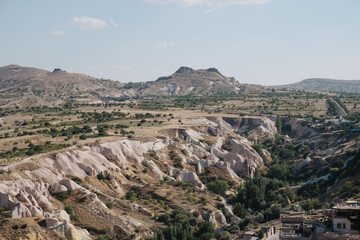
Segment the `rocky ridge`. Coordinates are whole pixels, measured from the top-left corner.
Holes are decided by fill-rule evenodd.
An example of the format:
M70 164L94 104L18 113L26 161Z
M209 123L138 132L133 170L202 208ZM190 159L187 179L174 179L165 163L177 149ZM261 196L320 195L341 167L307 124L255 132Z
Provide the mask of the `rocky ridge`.
M243 124L233 125L221 118L197 118L190 121L202 123L198 128L176 129L161 134L168 135L153 142L142 142L128 139L88 146L81 149L68 150L51 155L36 157L13 167L11 177L0 182L0 206L9 209L13 218L44 217L46 221L46 226L67 239L89 239L90 235L85 229L74 226L69 220L69 216L63 210L63 205L53 196L74 192L86 199L88 208L97 216L110 221L115 226L113 231L125 238L135 233L136 229L143 228L142 235L147 236L151 235L153 231L152 226L146 220L154 215L145 206L135 205L119 201L129 187L141 188L147 184L166 179L192 183L201 190L206 191L206 186L201 182L199 175L207 168L215 168L229 177L229 181L237 183L243 182L241 177L252 177L256 168L263 166L263 159L252 147L252 142L236 133L247 123L251 138L262 137L268 137L277 132L271 120L265 118L242 120ZM104 202L106 198L125 205L129 209L136 214L130 216L114 215L106 206ZM219 226L227 223L221 211L213 209L203 209L205 218ZM147 182L129 179L129 168L134 167L148 169ZM102 185L95 181L97 174L102 174L109 179L114 187L111 193ZM90 183L85 186L74 182L73 177L77 177Z
M173 74L169 76L159 78L155 81L151 81L135 83L123 83L116 81L100 79L81 74L67 72L58 68L51 71L14 65L0 67L0 106L16 106L20 107L27 106L55 106L62 105L68 102L87 103L95 104L110 101L115 101L154 96L174 96L190 94L225 92L263 91L266 88L259 86L241 84L232 77L225 77L215 68L195 70L188 67L182 67Z

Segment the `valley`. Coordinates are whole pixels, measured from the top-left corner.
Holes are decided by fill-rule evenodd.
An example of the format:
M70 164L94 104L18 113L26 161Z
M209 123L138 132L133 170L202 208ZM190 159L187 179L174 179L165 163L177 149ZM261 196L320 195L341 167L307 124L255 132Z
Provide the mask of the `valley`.
M256 85L241 84L234 79L223 76L217 69L194 70L183 66L173 75L150 82L127 84L93 78L58 70L51 72L11 65L1 69L0 154L0 239L117 239L240 239L251 232L258 238L268 225L280 229L280 213L303 211L307 213L329 209L350 199L360 198L359 177L360 166L359 143L359 95L351 93L331 93L280 89ZM42 93L33 90L47 80L49 84ZM81 78L85 82L73 80Z

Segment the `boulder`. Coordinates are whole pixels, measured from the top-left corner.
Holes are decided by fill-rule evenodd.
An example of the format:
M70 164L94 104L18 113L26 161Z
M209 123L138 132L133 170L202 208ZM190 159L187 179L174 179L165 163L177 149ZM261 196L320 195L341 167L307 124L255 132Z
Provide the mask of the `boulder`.
M32 217L36 217L44 215L43 214L43 213L42 209L38 207L30 206L29 209L30 212Z
M179 135L182 135L184 141L189 143L198 145L203 138L202 136L203 134L192 129L185 129L187 130L182 129L180 130L179 131Z
M214 212L215 218L215 219L218 223L222 225L226 225L227 224L226 219L222 212L219 210L218 210Z
M39 206L36 200L33 196L29 194L28 197L29 201L30 201L32 206L39 207Z
M39 205L39 206L48 208L51 207L51 204L47 197L43 195L41 195L38 199L37 197L37 202Z
M68 214L65 210L56 210L58 211L54 211L50 213L51 217L54 218L55 218L62 221L70 221L70 218Z
M90 240L93 238L90 238L88 231L85 229L81 229L77 228L73 225L69 223L66 224L66 228L65 237L69 240Z
M209 215L209 217L208 221L212 222L215 226L224 225L228 224L226 223L226 219L222 212L219 210L218 210L211 212Z
M48 217L45 221L46 221L46 226L51 229L52 228L53 228L59 225L59 220L55 218Z
M77 189L82 188L82 187L78 185L78 184L73 181L69 179L64 179L62 180L58 183L64 186L68 189L70 190L74 190Z
M12 218L16 219L17 218L25 218L33 216L31 214L31 213L27 207L21 203L17 203L11 210L12 210L11 215L12 213Z
M13 207L16 203L13 200L9 194L4 193L0 192L0 207L4 207L9 208Z
M194 184L196 186L202 189L206 188L205 187L197 175L193 172L186 170L182 170L174 169L174 173L175 171L178 175L178 179L185 182L190 182Z
M22 202L27 205L33 205L32 203L27 196L25 192L21 190L16 196L17 199L21 202Z
M149 167L150 167L152 171L158 178L162 179L166 176L167 176L164 172L163 173L157 165L156 165L154 161L150 160L143 160L142 163L144 166Z
M63 185L56 183L54 183L51 187L50 189L49 189L52 194L56 194L66 192L68 190L67 187L66 187Z

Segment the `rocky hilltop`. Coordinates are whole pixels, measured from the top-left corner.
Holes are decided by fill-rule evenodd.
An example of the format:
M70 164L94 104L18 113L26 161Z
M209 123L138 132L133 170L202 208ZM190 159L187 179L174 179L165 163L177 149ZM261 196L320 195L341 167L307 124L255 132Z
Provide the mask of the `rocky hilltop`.
M244 84L241 84L233 78L224 76L215 68L195 70L191 68L187 67L180 67L175 73L169 76L161 77L155 81L148 84L150 85L141 93L146 96L155 95L183 95L191 93L208 93L221 91L228 92L235 92L240 93L245 91L246 87Z

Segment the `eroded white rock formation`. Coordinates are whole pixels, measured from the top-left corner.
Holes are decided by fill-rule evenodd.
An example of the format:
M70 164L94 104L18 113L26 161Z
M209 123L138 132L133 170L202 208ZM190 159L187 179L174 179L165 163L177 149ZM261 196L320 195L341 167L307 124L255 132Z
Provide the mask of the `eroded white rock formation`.
M255 169L263 165L263 161L259 154L251 147L251 142L234 132L238 131L242 133L244 126L251 127L251 131L247 133L251 138L270 137L277 132L273 122L269 119L245 120L226 120L219 118L203 118L196 120L202 125L197 128L176 129L176 136L173 140L169 138L158 139L154 142L141 142L127 139L113 142L104 143L94 146L84 147L84 149L71 149L58 153L54 156L41 156L26 160L36 164L37 168L12 173L12 180L0 181L0 207L6 207L10 209L14 218L32 217L45 215L48 225L65 237L76 235L81 239L87 239L87 234L82 230L77 229L69 223L69 219L59 216L44 214L44 209L52 209L51 195L78 189L88 194L104 208L107 208L93 193L72 181L71 176L83 178L87 176L95 176L100 173L108 175L118 189L119 194L124 194L115 178L124 178L122 173L133 164L147 168L152 172L152 176L159 179L166 177L177 176L178 180L192 183L202 189L206 188L197 175L211 166L226 172L236 182L242 181L238 176L251 177L254 173ZM172 167L172 163L167 154L168 146L176 148L176 152L184 165L183 169ZM226 220L218 211L210 217L220 224L226 224ZM158 165L158 161L162 161L168 167L169 171L164 173ZM145 159L144 154L152 152L153 159ZM208 137L212 137L212 142L207 141ZM188 168L189 164L196 167Z

